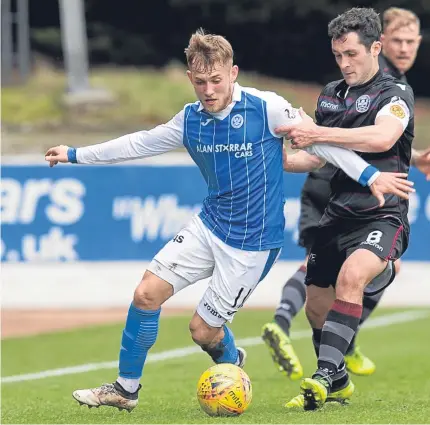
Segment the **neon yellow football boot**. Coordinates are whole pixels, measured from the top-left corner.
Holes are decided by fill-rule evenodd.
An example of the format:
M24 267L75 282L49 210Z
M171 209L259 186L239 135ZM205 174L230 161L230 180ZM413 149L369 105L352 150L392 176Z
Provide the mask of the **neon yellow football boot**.
M376 366L374 362L369 358L359 351L359 347L355 347L351 353L345 355L344 359L345 361L346 369L350 372L356 375L363 376L368 376L373 374L376 370Z
M338 390L329 394L326 399L326 403L331 402L338 403L342 405L346 405L349 404L349 401L354 392L355 387L352 381L349 381L347 386L342 389ZM285 406L288 409L304 409L304 394L299 394L286 403Z
M340 404L348 404L350 399L355 391L355 387L354 383L350 380L349 380L348 384L343 388L339 390L331 392L327 397L326 402L336 402Z
M288 377L292 380L297 380L303 377L303 369L299 359L295 352L290 339L276 322L271 322L264 325L262 329L262 338L268 347L273 360L279 371Z
M301 394L304 398L304 410L316 410L321 408L325 403L327 399L330 390L329 383L325 379L321 377L314 378L306 378L302 380L300 387Z

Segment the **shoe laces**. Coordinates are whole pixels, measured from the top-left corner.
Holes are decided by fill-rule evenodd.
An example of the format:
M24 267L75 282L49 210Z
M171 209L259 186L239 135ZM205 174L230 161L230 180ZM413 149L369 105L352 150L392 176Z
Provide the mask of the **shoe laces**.
M316 373L311 378L319 382L324 385L328 392L330 392L333 380L331 374L327 371L329 370L319 368Z
M110 383L106 383L104 384L103 384L98 388L97 389L106 393L115 394L117 394L117 391L114 385L115 384Z

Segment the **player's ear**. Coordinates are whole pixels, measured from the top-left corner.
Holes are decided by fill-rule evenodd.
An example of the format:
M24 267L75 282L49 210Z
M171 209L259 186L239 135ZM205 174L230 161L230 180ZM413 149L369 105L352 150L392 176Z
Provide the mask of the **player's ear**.
M374 41L371 47L371 53L373 56L377 56L381 53L382 47L382 43L379 41Z
M234 83L236 80L238 75L239 69L237 65L233 65L231 69L231 79Z

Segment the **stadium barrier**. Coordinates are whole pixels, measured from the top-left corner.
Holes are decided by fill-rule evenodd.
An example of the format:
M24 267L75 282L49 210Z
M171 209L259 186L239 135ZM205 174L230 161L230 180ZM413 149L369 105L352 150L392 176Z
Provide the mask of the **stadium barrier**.
M60 306L58 302L67 307L123 305L129 301L133 289L153 255L185 225L193 214L197 213L206 194L206 185L197 168L179 155L173 160L156 160L128 165L98 166L64 165L52 169L41 163L14 164L9 161L3 164L1 210L2 214L1 257L3 264L3 307L39 307ZM426 285L412 296L399 294L392 297L405 304L429 302L430 282L430 185L418 171L412 168L409 178L415 182L416 193L411 198L409 215L411 230L410 246L403 258L407 261L396 285ZM300 192L306 175L285 174L285 245L279 262L265 281L277 282L262 285L250 299L250 305L272 305L277 301L282 283L304 256L304 250L297 246ZM194 304L198 291L190 291L190 295L178 296L176 302Z

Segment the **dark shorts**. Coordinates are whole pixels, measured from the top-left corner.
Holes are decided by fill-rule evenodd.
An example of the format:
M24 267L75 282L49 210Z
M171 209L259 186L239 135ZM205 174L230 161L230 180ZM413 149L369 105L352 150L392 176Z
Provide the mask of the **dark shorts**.
M308 255L315 240L316 233L319 226L319 222L324 213L326 207L329 201L331 191L330 182L327 180L312 178L307 178L301 194L301 206L299 224L299 245L305 248Z
M311 249L307 266L306 285L313 285L325 288L331 286L335 286L340 269L348 256L358 249L367 249L386 261L399 259L407 248L408 242L408 233L404 228L400 221L393 217L380 219L368 223L347 221L341 224L326 226L318 228L314 244Z

